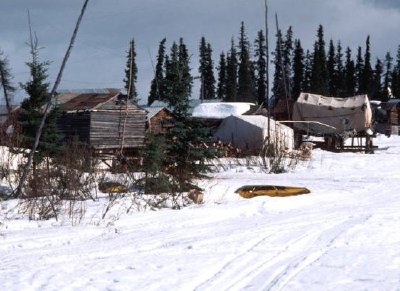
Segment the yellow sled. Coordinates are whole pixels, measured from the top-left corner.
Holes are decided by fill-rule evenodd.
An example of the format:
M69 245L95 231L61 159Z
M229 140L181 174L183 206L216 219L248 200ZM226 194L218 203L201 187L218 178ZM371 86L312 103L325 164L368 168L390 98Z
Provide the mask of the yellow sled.
M282 197L311 193L309 189L302 187L281 186L267 185L248 185L240 188L235 191L235 193L238 193L241 197L246 198L251 198L259 196Z

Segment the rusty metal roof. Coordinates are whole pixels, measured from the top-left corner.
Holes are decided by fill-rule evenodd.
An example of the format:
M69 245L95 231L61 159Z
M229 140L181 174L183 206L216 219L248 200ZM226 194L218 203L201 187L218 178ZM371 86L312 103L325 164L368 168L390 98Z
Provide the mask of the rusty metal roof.
M60 105L60 109L63 111L70 111L89 110L93 109L98 105L106 102L116 96L116 94L114 93L83 93L85 94L80 94L77 96L68 101L63 104Z

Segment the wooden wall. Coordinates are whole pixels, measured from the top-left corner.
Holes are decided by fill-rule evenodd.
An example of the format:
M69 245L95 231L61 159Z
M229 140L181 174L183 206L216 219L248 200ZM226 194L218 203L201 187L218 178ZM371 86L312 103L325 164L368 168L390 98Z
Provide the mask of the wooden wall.
M96 149L101 149L120 148L123 141L123 148L138 148L144 146L145 130L145 120L146 114L144 110L132 110L127 112L116 110L108 110L106 111L95 111L91 112L90 135L90 145ZM125 124L125 130L124 127L124 122Z

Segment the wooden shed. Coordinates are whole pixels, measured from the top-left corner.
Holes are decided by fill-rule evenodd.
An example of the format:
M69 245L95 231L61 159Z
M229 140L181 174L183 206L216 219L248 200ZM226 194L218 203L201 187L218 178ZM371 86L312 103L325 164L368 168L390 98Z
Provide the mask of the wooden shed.
M169 110L165 107L146 107L147 115L146 119L147 121L147 130L152 133L157 134L164 134L174 125L170 122L168 122L168 119L172 119L174 118L174 114Z
M386 103L382 103L382 108L386 110L387 112L388 117L388 121L389 125L400 125L400 99L391 99Z
M98 153L113 153L121 149L127 151L137 149L144 146L146 119L146 111L140 107L127 100L126 95L111 93L82 93L64 103L60 104L60 108L62 113L58 121L58 126L67 139L77 136L79 140L87 144Z

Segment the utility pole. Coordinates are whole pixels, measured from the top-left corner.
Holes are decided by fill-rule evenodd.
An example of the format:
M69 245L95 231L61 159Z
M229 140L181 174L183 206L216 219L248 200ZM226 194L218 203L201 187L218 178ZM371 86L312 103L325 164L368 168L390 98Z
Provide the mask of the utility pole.
M286 104L288 117L288 121L290 118L290 109L288 99L290 98L291 100L290 92L290 88L288 88L286 72L286 68L284 68L283 58L282 53L282 42L281 33L279 33L278 17L276 12L275 14L276 26L276 28L278 36L278 48L280 52L279 54L280 56L280 63L282 71L283 82L285 93Z
M267 126L267 134L268 142L270 142L270 109L269 102L270 104L269 97L269 46L268 33L269 35L268 28L268 7L267 0L265 0L265 30L266 50L266 86L265 99L267 111L267 117L268 121Z

